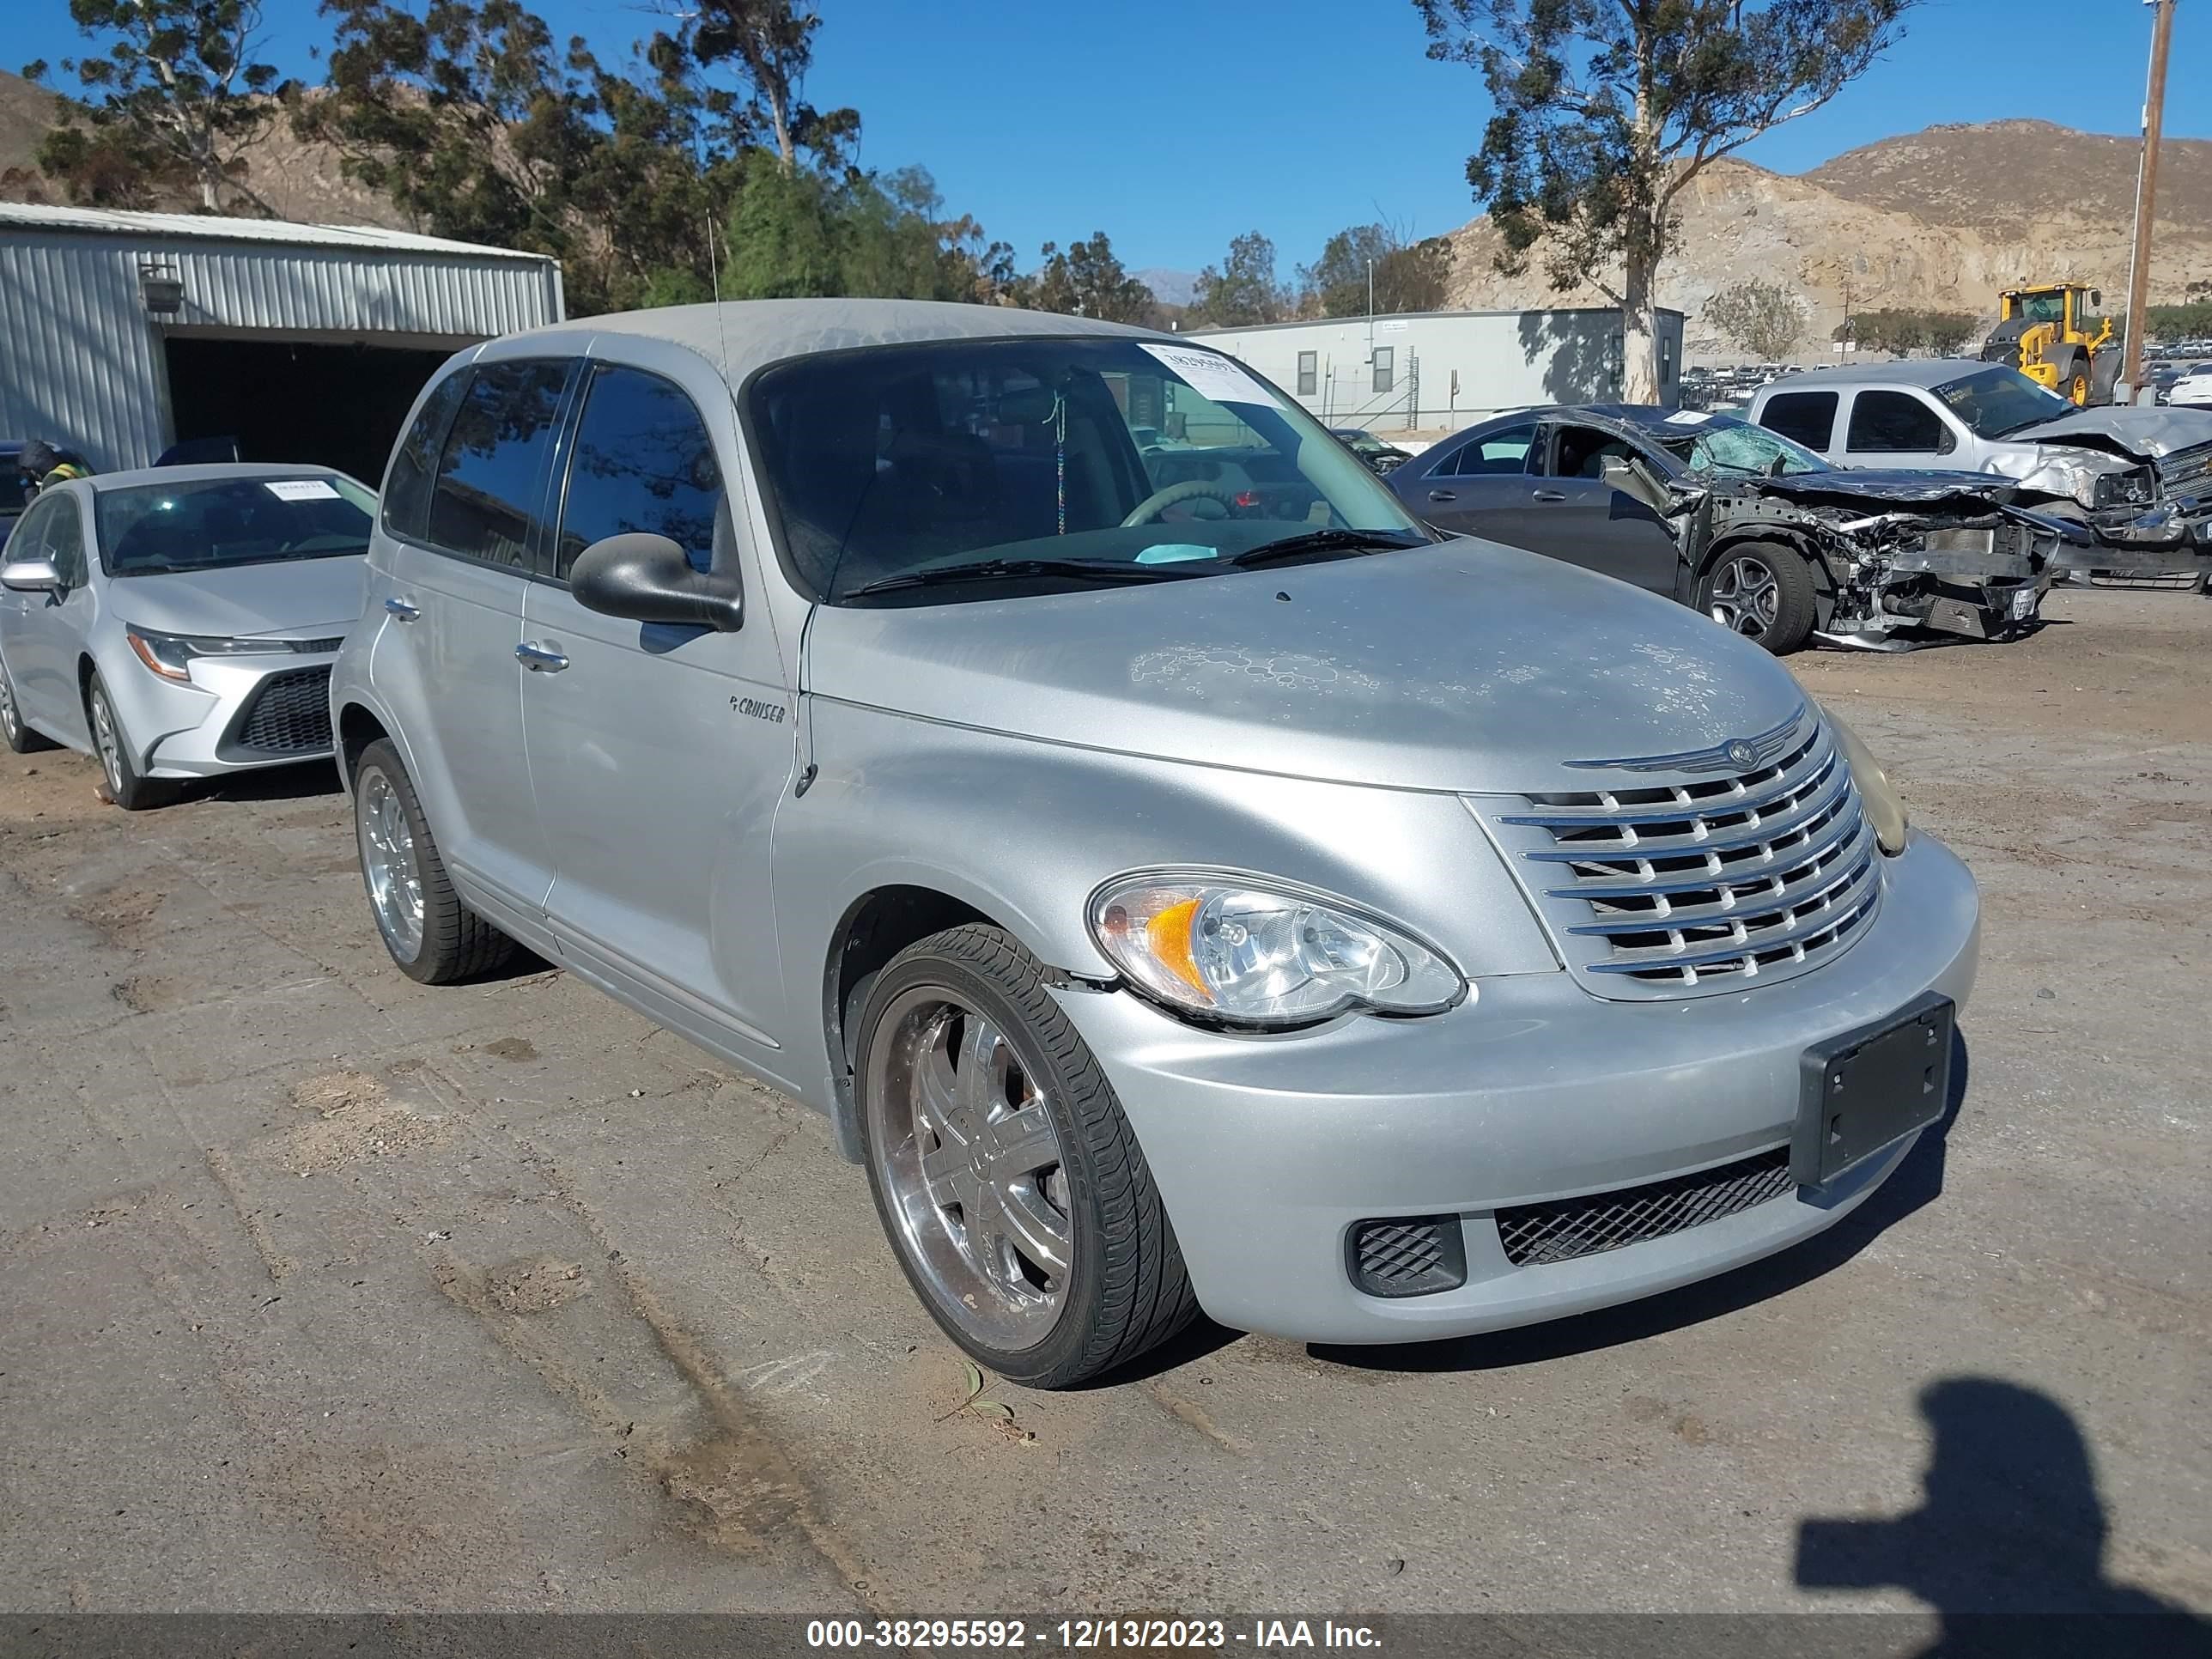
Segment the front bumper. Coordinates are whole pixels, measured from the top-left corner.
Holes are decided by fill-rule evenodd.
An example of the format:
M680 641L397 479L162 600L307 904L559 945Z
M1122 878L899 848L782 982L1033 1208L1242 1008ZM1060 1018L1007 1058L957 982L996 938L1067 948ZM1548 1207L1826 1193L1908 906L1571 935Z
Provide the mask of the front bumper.
M277 652L240 657L196 659L189 684L168 680L147 670L125 644L101 670L139 771L150 778L191 778L327 758L331 755L326 684L337 653ZM319 710L319 719L303 719L308 710Z
M1753 991L1655 1002L1603 1001L1580 990L1565 972L1491 979L1449 1014L1411 1021L1352 1017L1306 1033L1237 1036L1192 1029L1126 992L1056 991L1116 1089L1165 1203L1201 1306L1222 1324L1310 1341L1400 1342L1464 1335L1583 1312L1690 1283L1776 1252L1834 1224L1871 1193L1910 1150L1905 1142L1862 1165L1813 1203L1796 1192L1665 1237L1551 1265L1516 1267L1506 1257L1492 1217L1502 1208L1644 1184L1718 1166L1789 1143L1797 1111L1802 1055L1815 1042L1881 1020L1932 988L1964 1005L1974 982L1979 908L1972 875L1940 842L1916 835L1902 856L1884 861L1884 904L1852 948L1815 971ZM1346 1237L1362 1219L1442 1213L1459 1218L1468 1279L1456 1290L1386 1301L1355 1289L1346 1268Z
M2052 570L2075 574L2103 574L2145 577L2198 574L2212 568L2212 504L2192 501L2182 507L2160 506L2143 512L2133 509L2108 510L2087 516L2085 522L2095 538L2094 543L2063 543L2051 560Z

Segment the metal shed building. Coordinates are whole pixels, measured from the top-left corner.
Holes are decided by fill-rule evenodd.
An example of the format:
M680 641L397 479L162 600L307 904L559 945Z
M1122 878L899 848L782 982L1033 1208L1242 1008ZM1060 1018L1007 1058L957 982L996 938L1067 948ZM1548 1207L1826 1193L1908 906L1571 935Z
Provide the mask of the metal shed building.
M485 337L562 319L560 267L548 258L374 228L317 226L258 220L0 204L0 438L45 437L77 449L102 472L148 465L176 443L234 439L245 459L330 464L376 483L405 412L427 378L453 351Z
M1617 307L1418 313L1190 331L1190 336L1239 357L1329 425L1377 430L1452 429L1498 410L1553 403L1571 404L1618 399L1621 381L1622 330ZM1674 404L1682 349L1683 314L1662 308L1656 314L1663 404Z

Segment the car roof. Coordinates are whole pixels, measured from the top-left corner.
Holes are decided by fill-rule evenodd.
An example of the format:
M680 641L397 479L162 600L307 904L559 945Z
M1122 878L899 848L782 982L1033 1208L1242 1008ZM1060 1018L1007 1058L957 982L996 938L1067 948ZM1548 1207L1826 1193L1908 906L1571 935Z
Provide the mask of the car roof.
M350 482L360 483L337 469L313 464L246 463L210 463L144 468L91 475L81 482L95 491L147 484L178 483L228 479L258 480L307 477L347 477Z
M836 298L726 301L599 315L502 337L583 349L598 335L623 335L670 342L690 349L719 368L733 387L756 369L771 363L817 354L873 345L1027 336L1108 336L1170 342L1174 337L1121 324L999 306L905 300ZM1213 350L1197 342L1176 341L1181 345Z
M1929 387L1948 383L1976 370L1998 370L2007 366L1967 358L1900 360L1885 363L1851 364L1814 369L1785 375L1759 389L1766 393L1822 386L1882 385Z

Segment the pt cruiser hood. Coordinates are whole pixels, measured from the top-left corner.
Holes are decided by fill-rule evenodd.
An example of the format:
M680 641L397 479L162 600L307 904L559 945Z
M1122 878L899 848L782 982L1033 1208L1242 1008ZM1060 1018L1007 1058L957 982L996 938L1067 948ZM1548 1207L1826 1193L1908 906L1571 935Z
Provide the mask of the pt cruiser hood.
M1805 702L1795 679L1761 649L1676 603L1539 556L1464 538L1428 548L1124 587L916 606L817 607L809 626L805 690L830 698L988 731L1131 754L1356 784L1468 793L1590 787L1605 777L1564 762L1674 754L1771 730Z

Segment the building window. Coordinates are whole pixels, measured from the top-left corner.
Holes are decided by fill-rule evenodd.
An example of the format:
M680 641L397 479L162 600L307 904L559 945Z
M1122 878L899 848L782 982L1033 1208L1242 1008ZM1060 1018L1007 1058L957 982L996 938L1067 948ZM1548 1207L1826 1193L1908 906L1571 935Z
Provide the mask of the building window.
M1303 398L1317 394L1317 353L1314 351L1300 351L1297 356L1297 393Z
M1371 389L1375 393L1390 392L1394 385L1394 348L1380 347L1373 349Z

